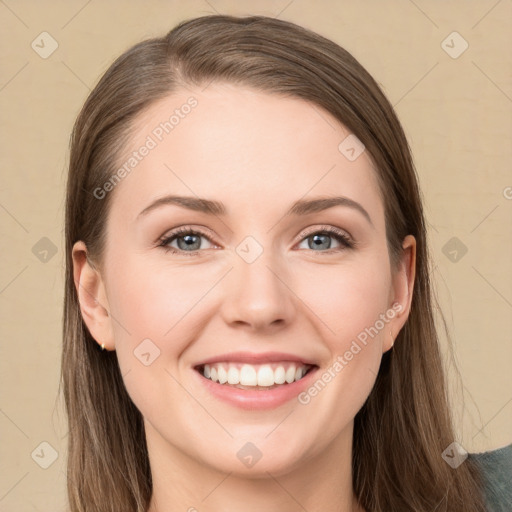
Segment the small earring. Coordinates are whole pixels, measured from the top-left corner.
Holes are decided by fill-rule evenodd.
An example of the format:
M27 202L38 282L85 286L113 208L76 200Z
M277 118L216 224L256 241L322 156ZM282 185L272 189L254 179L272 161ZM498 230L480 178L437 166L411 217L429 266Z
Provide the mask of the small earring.
M101 345L101 349L102 351L105 350L105 345L103 342Z
M393 347L395 341L392 334L392 332L390 329L389 333L390 331L390 335L392 340L391 347Z

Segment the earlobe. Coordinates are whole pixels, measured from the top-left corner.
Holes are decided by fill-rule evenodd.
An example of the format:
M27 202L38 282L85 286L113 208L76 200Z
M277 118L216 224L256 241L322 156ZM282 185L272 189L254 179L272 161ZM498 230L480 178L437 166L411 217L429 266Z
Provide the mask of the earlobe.
M104 284L100 273L89 260L87 256L87 249L85 245L81 240L74 244L72 252L74 281L78 296L82 317L92 337L97 341L99 345L104 345L105 349L110 350L114 350L114 343L112 325L112 319L109 313L109 307Z
M409 235L404 238L402 245L402 257L399 266L393 278L393 296L391 302L394 313L389 325L389 331L385 337L383 351L389 350L393 345L400 331L406 323L411 308L414 286L416 270L416 240L414 236Z

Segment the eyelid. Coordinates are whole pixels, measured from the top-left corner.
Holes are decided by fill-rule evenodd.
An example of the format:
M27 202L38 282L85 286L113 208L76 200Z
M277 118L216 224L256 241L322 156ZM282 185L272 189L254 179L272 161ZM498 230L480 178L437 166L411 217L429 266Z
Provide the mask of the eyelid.
M192 233L197 234L203 236L208 239L212 243L219 245L214 242L215 237L210 229L203 226L196 227L193 225L182 225L167 231L154 242L157 244L168 239L177 237L181 234L185 234Z
M311 235L319 233L326 232L329 234L336 234L344 237L348 239L351 244L355 245L357 243L349 232L343 229L334 226L328 225L315 225L304 229L299 233L298 238L299 242Z
M182 234L194 234L202 236L215 246L220 246L215 241L215 237L211 235L212 231L202 225L198 228L188 225L183 225L172 229L157 239L156 245L170 251L184 254L191 255L203 252L205 250L183 251L168 247L171 239L176 239ZM336 235L345 240L347 247L354 247L358 244L351 235L346 230L330 225L314 225L303 229L298 235L298 239L294 244L294 246L301 242L313 234L325 233L331 236ZM328 254L335 251L313 251L315 252Z

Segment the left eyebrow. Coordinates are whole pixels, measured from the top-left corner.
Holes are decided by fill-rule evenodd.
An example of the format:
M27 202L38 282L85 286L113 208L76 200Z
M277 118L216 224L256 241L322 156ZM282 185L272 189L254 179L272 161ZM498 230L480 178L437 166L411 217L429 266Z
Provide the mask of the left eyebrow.
M372 226L374 226L369 214L361 204L349 198L342 196L338 196L334 197L318 198L308 200L299 200L295 202L285 215L285 216L294 215L305 215L325 210L337 206L343 206L352 208L361 213Z

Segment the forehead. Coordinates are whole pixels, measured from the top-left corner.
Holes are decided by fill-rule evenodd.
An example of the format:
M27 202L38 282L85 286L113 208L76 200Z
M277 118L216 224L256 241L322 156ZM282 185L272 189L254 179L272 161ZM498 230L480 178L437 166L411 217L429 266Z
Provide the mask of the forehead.
M249 213L270 203L287 205L301 197L340 194L365 202L377 217L383 213L375 171L370 156L364 151L356 158L347 158L346 148L347 142L357 153L361 150L350 131L325 110L314 104L300 99L229 84L211 84L204 89L179 90L151 105L136 121L131 141L126 150L123 164L143 147L149 148L130 170L129 175L117 186L116 195L126 208L143 208L145 203L165 193L179 193L214 198L225 203L229 213L238 207Z

